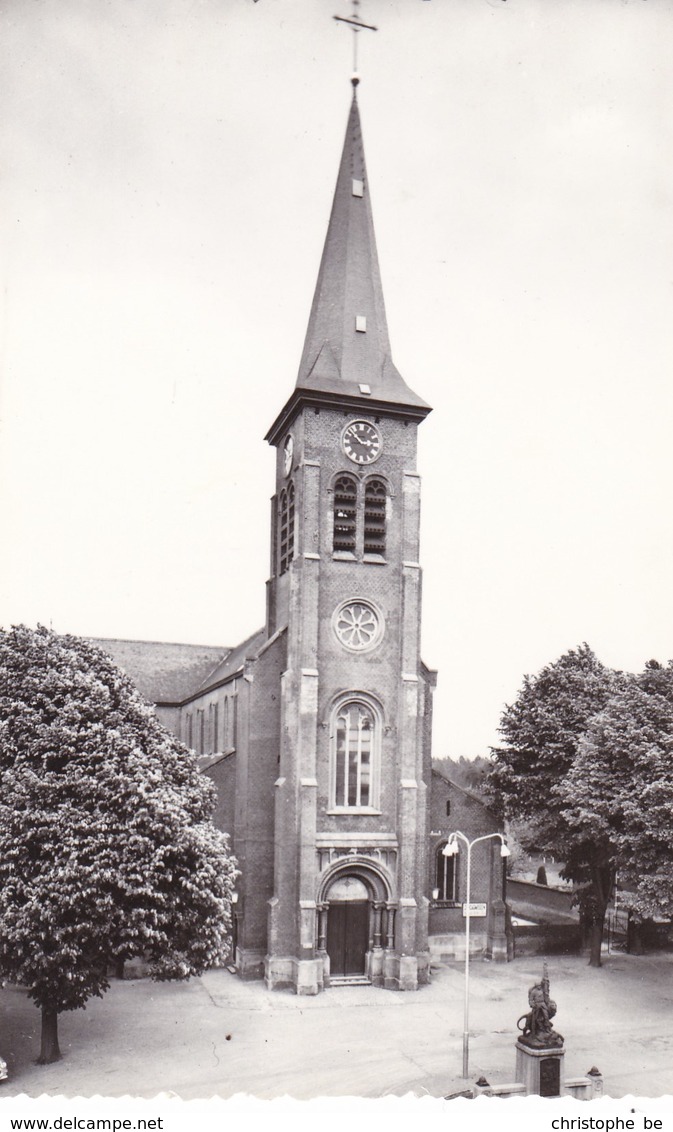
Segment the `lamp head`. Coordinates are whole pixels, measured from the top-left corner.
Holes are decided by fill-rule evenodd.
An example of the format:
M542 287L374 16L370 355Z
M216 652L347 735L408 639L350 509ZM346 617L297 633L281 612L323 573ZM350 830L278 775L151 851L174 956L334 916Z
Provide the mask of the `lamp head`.
M507 858L510 854L510 850L503 841L501 844L500 856L503 858Z

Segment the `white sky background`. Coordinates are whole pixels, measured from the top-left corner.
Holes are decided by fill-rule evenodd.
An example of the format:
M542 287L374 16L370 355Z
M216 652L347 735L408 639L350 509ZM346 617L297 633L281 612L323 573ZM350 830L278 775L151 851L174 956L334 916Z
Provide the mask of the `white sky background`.
M351 12L345 0L2 0L1 24L3 372L3 623L40 621L77 634L233 645L263 623L273 458L262 438L295 382L336 176L350 98L351 34L330 17ZM524 676L585 639L609 665L639 670L647 659L673 657L673 463L672 314L673 0L364 0L360 15L381 30L360 35L360 106L393 356L408 384L436 408L418 434L423 477L424 659L439 670L434 753L473 756L495 741L501 707L514 698Z

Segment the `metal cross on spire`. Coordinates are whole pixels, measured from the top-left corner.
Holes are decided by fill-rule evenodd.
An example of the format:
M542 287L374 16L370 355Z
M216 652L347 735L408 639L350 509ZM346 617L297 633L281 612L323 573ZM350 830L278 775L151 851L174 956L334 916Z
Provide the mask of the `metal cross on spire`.
M358 60L357 52L358 36L359 32L364 29L368 30L377 31L377 27L365 23L358 17L358 11L360 0L352 0L353 13L352 17L334 16L335 20L349 25L353 32L353 84L356 85L359 80L357 68Z

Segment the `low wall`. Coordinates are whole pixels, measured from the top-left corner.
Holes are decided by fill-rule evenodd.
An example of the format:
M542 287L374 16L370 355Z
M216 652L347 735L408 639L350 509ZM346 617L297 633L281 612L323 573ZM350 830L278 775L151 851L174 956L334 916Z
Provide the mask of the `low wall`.
M531 955L562 954L574 954L581 951L583 944L578 911L572 907L572 890L554 888L527 881L507 878L507 897L514 919L518 916L534 922L527 924L512 923L513 937L513 958Z
M513 957L518 958L531 955L576 954L582 950L582 933L579 923L557 923L551 924L513 925Z
M519 914L533 919L539 923L555 923L561 921L578 921L578 911L572 907L573 892L569 889L558 889L528 881L507 878L507 901L515 915Z

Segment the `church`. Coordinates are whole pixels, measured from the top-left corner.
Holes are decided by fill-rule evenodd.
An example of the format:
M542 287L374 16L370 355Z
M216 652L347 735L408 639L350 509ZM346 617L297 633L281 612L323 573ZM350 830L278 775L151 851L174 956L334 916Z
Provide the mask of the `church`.
M431 760L432 704L437 675L421 659L420 479L416 469L417 431L431 409L396 370L391 355L354 77L352 97L334 197L296 385L267 428L266 439L276 452L265 626L234 649L128 641L98 641L155 704L160 717L198 756L218 790L217 826L229 833L240 870L235 916L234 963L242 978L264 978L268 988L292 988L299 994L316 994L330 985L367 983L411 991L428 981L431 960L457 956L464 945L465 853L452 858L441 853L451 831L461 830L469 839L499 830L497 822L477 797L455 785ZM473 945L496 960L507 958L503 866L497 841L490 840L475 855L469 899L485 909L472 926Z

